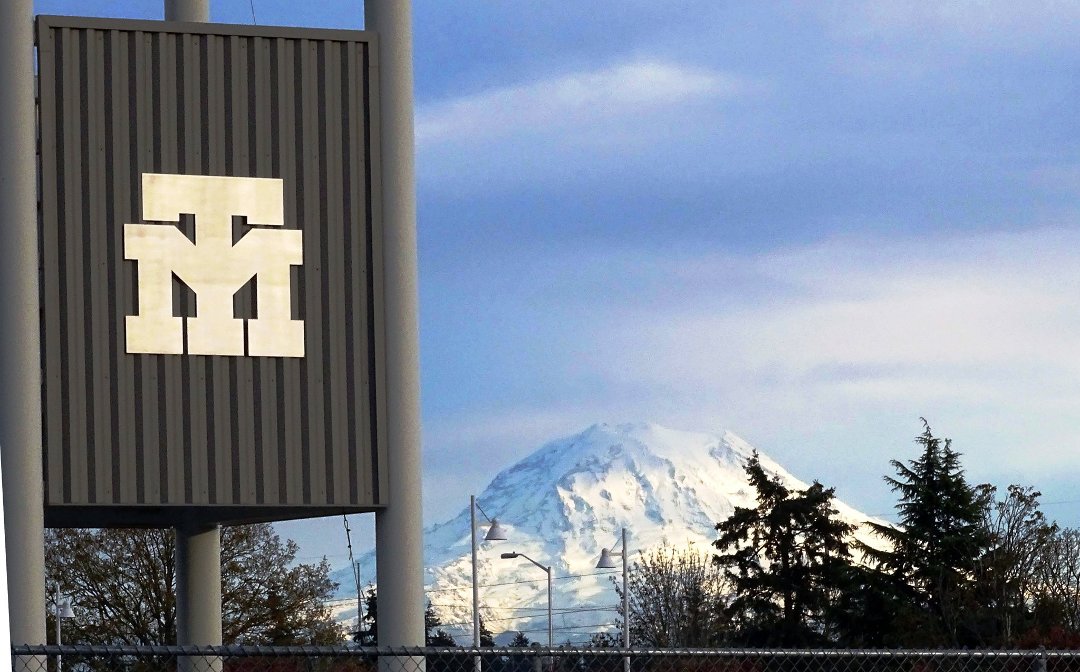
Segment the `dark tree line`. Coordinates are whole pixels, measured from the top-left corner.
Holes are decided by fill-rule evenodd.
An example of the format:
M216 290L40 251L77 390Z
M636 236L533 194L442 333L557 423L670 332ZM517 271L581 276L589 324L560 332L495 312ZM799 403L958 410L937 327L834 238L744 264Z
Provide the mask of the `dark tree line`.
M351 634L353 641L365 646L376 646L378 633L378 600L377 589L370 585L364 593L364 612L359 623L359 629ZM436 613L429 599L424 613L425 633L425 645L432 647L455 647L459 645L452 635L444 629L442 621ZM481 614L479 621L480 647L491 647L495 645L492 633L487 626Z
M1003 494L991 485L969 485L960 458L948 440L935 437L926 421L916 441L919 451L915 459L890 461L895 473L884 480L897 495L897 525L869 523L872 539L855 540L855 526L841 520L834 505L834 490L816 482L804 490L793 490L763 468L755 453L744 467L757 499L754 507L737 507L730 517L718 524L710 573L702 570L700 554L666 549L638 559L631 572L631 642L641 646L910 647L1059 647L1080 645L1080 531L1062 528L1047 520L1039 507L1039 491L1011 484Z
M176 630L174 556L175 542L172 529L47 529L45 535L45 558L49 600L53 598L53 587L59 584L61 592L75 605L75 618L62 619L62 638L65 643L157 645L176 644ZM228 644L325 644L340 641L342 632L325 606L336 585L329 577L329 563L294 563L298 548L292 540L283 541L268 523L223 528L221 539L223 641ZM48 631L55 627L50 607Z

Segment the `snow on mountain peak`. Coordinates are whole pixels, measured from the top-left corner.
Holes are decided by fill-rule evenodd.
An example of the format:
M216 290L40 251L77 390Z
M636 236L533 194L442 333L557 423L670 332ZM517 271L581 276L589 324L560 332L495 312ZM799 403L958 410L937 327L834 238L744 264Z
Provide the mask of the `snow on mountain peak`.
M652 423L600 424L574 435L549 442L515 464L498 473L477 499L481 508L508 531L508 541L481 543L477 559L483 619L493 632L523 629L535 640L546 631L546 576L525 560L501 560L500 552L517 551L553 568L556 640L580 642L592 631L610 629L616 620L616 594L609 582L613 572L593 569L602 547L614 547L622 527L627 529L631 562L639 552L666 542L683 549L689 543L707 553L715 536L715 524L730 515L736 506L754 506L754 496L742 469L755 448L727 430L719 435L679 431ZM448 630L462 643L471 643L471 547L467 504L454 518L425 530L425 564L428 595ZM794 489L807 487L766 455L759 453L762 466ZM837 501L841 517L860 524L869 517ZM373 554L363 558L364 576L373 576ZM487 527L485 523L477 533L481 540Z

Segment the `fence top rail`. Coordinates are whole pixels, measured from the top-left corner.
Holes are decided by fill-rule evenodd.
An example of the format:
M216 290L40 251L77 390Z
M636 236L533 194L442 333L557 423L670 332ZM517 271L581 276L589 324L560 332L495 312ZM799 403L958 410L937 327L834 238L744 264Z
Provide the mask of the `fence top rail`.
M529 647L377 647L353 645L315 646L311 645L289 646L238 645L218 646L166 645L28 645L12 645L12 656L44 655L131 656L209 656L232 657L259 656L299 656L312 657L335 656L435 656L439 655L528 657L535 656L553 656L558 657L579 655L618 657L622 656L747 658L752 657L790 658L799 657L842 659L856 658L929 658L1006 659L1057 658L1080 659L1080 650L1056 650L1034 649L1019 650L963 649L782 649L748 648L674 649L651 648Z

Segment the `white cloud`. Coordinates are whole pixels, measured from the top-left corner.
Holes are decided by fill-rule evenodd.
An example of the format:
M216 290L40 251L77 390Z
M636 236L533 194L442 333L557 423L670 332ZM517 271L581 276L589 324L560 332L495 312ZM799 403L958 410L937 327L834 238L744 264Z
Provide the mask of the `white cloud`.
M635 291L599 307L590 287L555 287L563 307L550 319L578 335L564 354L553 350L551 371L511 372L507 375L535 375L541 388L558 384L571 404L491 407L464 424L481 432L456 442L448 424L433 435L447 443L427 443L436 449L467 443L500 464L495 446L516 435L524 439L501 463L507 464L552 435L549 430L572 431L593 421L652 420L687 429L714 430L724 427L745 435L805 479L822 478L855 495L856 504L887 511L891 497L879 484L889 458L907 456L922 414L944 435L955 438L975 479L1041 482L1071 470L1080 447L1075 431L1080 421L1080 231L1045 230L1020 233L926 237L913 240L838 240L812 247L750 257L711 255L662 259L655 253L611 260L589 251L564 260L564 268L605 268L608 278L586 274L584 284L624 283ZM756 291L763 280L783 291Z
M840 242L758 259L760 275L772 275L792 287L784 296L731 303L731 295L742 291L739 284L713 287L724 307L697 297L689 304L674 305L663 315L648 311L614 315L603 338L610 344L598 365L613 383L638 385L663 395L710 400L698 407L725 409L731 416L770 417L773 425L811 424L840 415L871 417L907 408L909 414L937 414L961 419L976 432L979 420L1009 418L1021 426L1039 419L1030 440L1061 447L1033 458L1004 445L987 445L988 454L1006 462L1036 459L1049 468L1072 459L1072 431L1080 406L1069 406L1080 397L1080 234L1046 231L984 237L970 236L899 242Z
M1012 0L961 0L945 3L934 3L900 0L892 0L884 2L838 2L807 6L826 18L828 25L843 35L864 39L888 39L897 35L907 37L914 34L971 48L1011 48L1036 46L1054 42L1069 43L1080 20L1080 6L1070 0L1031 0L1019 3Z
M671 109L695 100L738 96L754 87L732 75L677 64L653 61L634 61L596 70L570 73L547 79L483 92L426 106L419 111L416 125L418 145L452 141L481 141L540 131L547 133L574 128L581 130L603 121L656 109Z
M1044 365L1076 373L1080 362L1080 254L1073 253L1077 236L1043 233L971 238L857 244L846 242L758 258L758 275L771 277L791 288L785 295L732 305L730 300L739 287L715 287L716 297L728 299L720 311L698 302L673 306L661 320L647 319L645 314L626 314L612 325L610 338L625 345L620 350L648 352L640 367L629 371L621 361L610 366L611 373L677 383L688 375L700 381L736 367L747 375L760 368L788 377L803 376L824 369L878 371L876 378L909 368L944 367L982 372L1019 364L1033 370ZM673 381L669 371L686 369Z
M922 2L902 0L889 0L878 2L847 1L824 3L807 3L801 10L811 13L838 47L833 56L833 68L838 73L898 84L921 85L925 91L927 79L942 78L948 81L976 76L985 70L987 59L996 56L1021 59L1032 54L1076 49L1075 35L1080 28L1080 4L1067 0L959 0L951 2Z

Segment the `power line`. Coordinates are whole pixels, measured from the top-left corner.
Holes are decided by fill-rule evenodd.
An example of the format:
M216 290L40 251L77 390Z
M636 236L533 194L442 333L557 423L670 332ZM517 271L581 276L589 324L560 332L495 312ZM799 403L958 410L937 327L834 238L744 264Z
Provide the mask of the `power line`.
M551 609L553 614L566 614L593 611L619 611L621 607L613 606L587 606L583 607L575 607L555 608ZM497 611L524 611L533 612L539 615L546 614L548 610L544 607L497 607ZM450 608L464 606L457 604L433 604L434 607Z
M497 583L485 584L480 584L479 587L484 588L545 582L547 579L542 577L537 579L528 579ZM552 577L552 581L575 579L619 574L616 570L610 572L600 572L588 574L568 575L564 576ZM464 585L437 589L433 589L425 587L425 594L429 595L431 594L455 591L462 591L470 589L468 585ZM334 598L336 599L326 600L325 604L348 601L356 598ZM459 605L436 604L432 606L446 607L461 606Z
M552 616L568 616L572 614L588 614L594 611L616 611L617 614L619 609L615 607L574 607L576 608L552 609ZM531 609L529 614L520 614L516 616L510 616L499 618L484 619L485 624L489 620L492 622L536 617L548 615L548 610L542 608L538 609ZM457 623L439 623L447 628L468 627L472 627L472 622L463 623L459 622Z
M616 623L598 623L596 624L582 625L570 627L553 627L552 632L578 632L587 633L592 631L586 629L606 627L617 627ZM523 634L538 633L547 633L547 628L535 629L520 630Z
M546 578L542 578L518 580L498 583L479 584L479 587L483 588L546 582ZM566 580L600 576L615 575L620 573L617 571L610 571L573 575L555 576L551 577L553 581ZM427 593L436 593L469 589L469 585L463 585L437 589L426 590Z
M586 607L575 609L568 609L564 611L552 611L553 615L559 615L563 616L576 613L580 613L600 611L616 611L615 609ZM535 617L540 617L546 614L545 610L531 615L522 615L489 619L485 618L485 623L490 623L521 620L526 618ZM459 628L471 628L471 622L454 622L450 623L441 623L440 627ZM590 626L580 626L583 627L592 627Z

